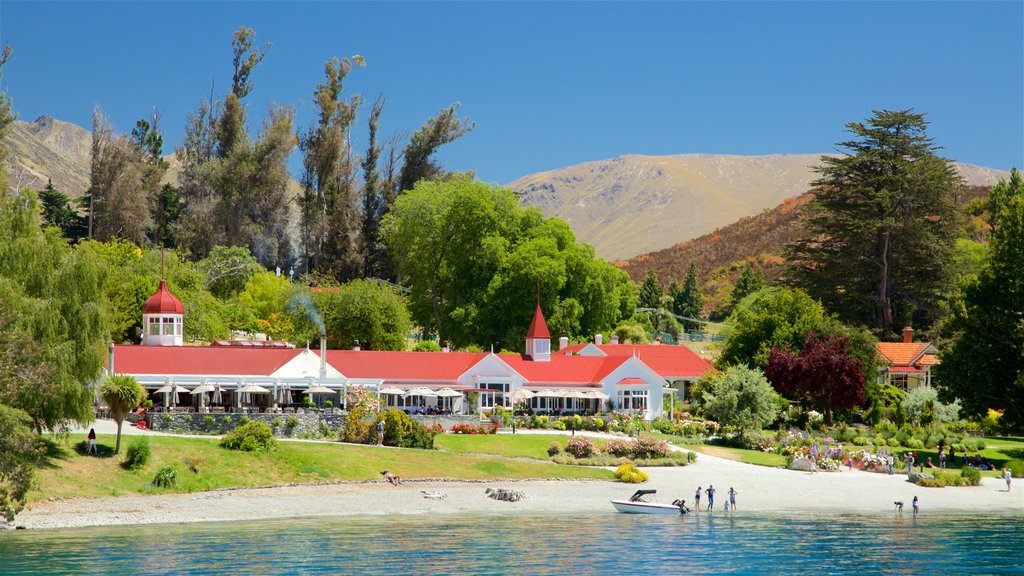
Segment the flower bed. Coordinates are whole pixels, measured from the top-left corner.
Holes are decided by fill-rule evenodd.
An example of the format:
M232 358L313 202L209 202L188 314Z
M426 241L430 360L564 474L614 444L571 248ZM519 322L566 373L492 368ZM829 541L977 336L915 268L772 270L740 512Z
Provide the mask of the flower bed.
M496 434L499 427L497 424L480 425L460 424L455 424L447 433L454 434L466 434L477 435Z

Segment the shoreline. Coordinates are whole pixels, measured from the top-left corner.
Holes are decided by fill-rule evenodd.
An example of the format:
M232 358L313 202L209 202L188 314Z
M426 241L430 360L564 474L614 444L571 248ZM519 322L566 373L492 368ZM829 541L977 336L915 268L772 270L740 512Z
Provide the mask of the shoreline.
M393 515L412 516L463 514L490 515L522 515L615 513L609 501L628 498L636 489L655 489L660 503L683 497L692 509L695 487L716 486L715 516L726 514L722 507L730 485L737 490L737 511L727 513L738 517L746 512L790 514L857 514L894 513L894 501L904 501L904 514L912 514L910 503L916 494L921 500L921 514L942 513L1024 516L1024 485L1009 493L1001 479L983 478L980 487L923 488L907 482L906 476L854 471L808 473L746 464L702 454L695 463L684 467L644 468L651 480L640 485L604 480L550 479L482 480L440 479L410 479L395 487L384 481L339 481L251 488L228 488L205 492L58 499L33 502L8 526L33 530L145 524L169 524ZM484 495L485 488L506 488L524 491L529 498L513 503L493 500ZM429 499L424 492L446 495L443 499ZM706 497L702 492L701 503L706 508Z

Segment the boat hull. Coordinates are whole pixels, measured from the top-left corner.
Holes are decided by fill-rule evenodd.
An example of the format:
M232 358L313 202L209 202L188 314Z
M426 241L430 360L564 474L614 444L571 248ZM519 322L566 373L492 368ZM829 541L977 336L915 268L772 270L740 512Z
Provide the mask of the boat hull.
M678 506L667 504L662 504L645 502L625 501L611 501L616 510L623 513L640 514L669 515L680 515L684 513Z

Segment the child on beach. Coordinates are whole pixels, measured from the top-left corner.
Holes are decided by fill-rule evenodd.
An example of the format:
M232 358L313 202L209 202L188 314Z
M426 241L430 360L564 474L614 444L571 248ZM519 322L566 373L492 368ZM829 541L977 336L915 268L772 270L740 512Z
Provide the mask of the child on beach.
M698 486L696 490L694 499L695 503L695 510L699 512L700 508L700 502L702 487Z
M912 504L914 516L918 516L919 506L919 501L917 496L915 495L912 501Z
M1004 469L1003 478L1006 483L1007 487L1007 492L1010 492L1011 488L1011 483L1012 475L1010 470L1008 467Z

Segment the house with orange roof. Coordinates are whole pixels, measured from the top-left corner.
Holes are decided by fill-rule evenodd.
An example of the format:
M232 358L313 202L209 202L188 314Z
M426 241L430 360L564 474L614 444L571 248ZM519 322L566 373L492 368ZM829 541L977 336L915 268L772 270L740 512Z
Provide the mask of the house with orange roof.
M377 392L383 404L415 413L430 409L465 413L471 411L483 413L497 406L509 408L520 402L541 413L594 413L609 409L642 415L649 420L662 415L664 395L677 393L667 384L697 379L712 366L684 346L602 346L599 334L594 345L569 346L566 338L559 341L560 349L552 354L550 335L539 303L527 332L524 354L389 351L353 350L328 350L325 336L319 351L293 348L276 343L261 345L252 341L221 341L209 346L184 346L181 331L184 308L162 281L156 294L144 305L144 338L141 345L111 345L108 369L112 373L133 375L152 394L155 402L170 403L177 388L215 390L218 401L228 409L243 407L269 412L292 404L311 389L329 389L336 405L343 406L349 389L358 385ZM186 394L172 401L189 407L200 403Z
M901 342L881 342L877 344L877 349L883 362L879 374L879 384L889 384L906 391L922 386L932 386L932 367L940 362L937 356L937 349L929 342L913 342L913 328L905 327L902 332L903 337Z

